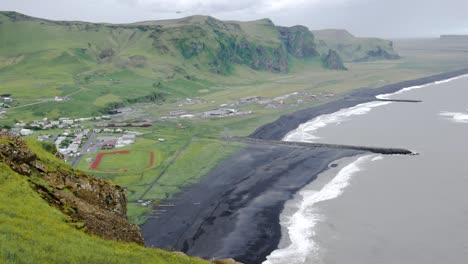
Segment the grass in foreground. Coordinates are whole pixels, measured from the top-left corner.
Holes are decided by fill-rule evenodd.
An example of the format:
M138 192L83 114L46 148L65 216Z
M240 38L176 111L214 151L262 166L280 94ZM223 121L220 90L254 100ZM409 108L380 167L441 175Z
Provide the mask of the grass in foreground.
M166 263L170 264L187 263L199 264L208 262L198 259L192 258L175 253L166 252L158 249L149 249L133 244L122 243L106 240L88 235L78 230L66 223L66 216L57 210L51 207L31 189L25 177L17 174L4 164L0 162L0 198L2 202L0 206L0 263L139 263Z

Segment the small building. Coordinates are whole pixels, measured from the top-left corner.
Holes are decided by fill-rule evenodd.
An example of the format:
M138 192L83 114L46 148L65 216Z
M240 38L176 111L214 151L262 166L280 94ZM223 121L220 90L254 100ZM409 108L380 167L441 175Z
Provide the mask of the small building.
M115 148L115 142L113 141L107 141L109 142L104 142L101 147L101 149L105 150L107 149L111 149Z
M118 110L109 110L108 113L110 115L120 114L122 112Z
M9 103L9 102L13 102L13 99L9 97L5 97L3 98L4 102Z
M136 138L137 137L133 134L125 134L121 137L122 141L129 142L131 144L133 144L135 142Z
M79 144L75 143L73 143L69 145L67 149L68 149L69 153L77 153L79 148Z
M74 120L68 119L64 119L63 121L62 119L62 124L67 125L73 125L74 124Z
M29 129L21 129L20 131L20 135L24 136L28 136L33 134L33 131Z

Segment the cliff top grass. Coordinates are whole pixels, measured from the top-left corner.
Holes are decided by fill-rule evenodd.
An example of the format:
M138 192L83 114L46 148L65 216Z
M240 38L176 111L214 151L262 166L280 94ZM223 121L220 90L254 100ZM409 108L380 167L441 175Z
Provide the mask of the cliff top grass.
M131 243L123 243L112 241L89 235L75 228L68 220L69 218L58 210L52 207L45 201L32 189L27 177L14 172L5 163L0 163L0 205L0 254L0 263L166 263L170 264L187 263L201 264L207 262L203 260L189 257L181 254L167 252L157 249L150 249ZM40 151L35 153L40 157L45 153ZM45 154L47 159L52 159L49 154Z

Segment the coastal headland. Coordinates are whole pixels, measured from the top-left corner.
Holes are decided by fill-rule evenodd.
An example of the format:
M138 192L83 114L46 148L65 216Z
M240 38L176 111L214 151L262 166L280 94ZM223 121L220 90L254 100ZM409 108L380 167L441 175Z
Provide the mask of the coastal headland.
M468 69L456 71L393 84L374 89L368 88L356 89L338 100L283 116L273 123L262 126L253 133L248 140L244 140L247 146L222 162L198 183L187 188L163 206L153 208L156 216L149 219L141 228L147 246L186 252L190 255L211 259L230 257L247 264L263 262L270 253L277 248L281 237L281 227L279 223L279 216L284 206L285 202L293 198L294 194L306 185L316 179L319 174L328 169L330 164L339 159L373 152L369 147L348 148L350 146L293 144L275 144L271 142L281 140L286 134L301 124L321 115L333 113L341 109L376 100L377 95L397 92L404 88L423 85L468 74ZM412 154L408 153L383 153L386 154Z

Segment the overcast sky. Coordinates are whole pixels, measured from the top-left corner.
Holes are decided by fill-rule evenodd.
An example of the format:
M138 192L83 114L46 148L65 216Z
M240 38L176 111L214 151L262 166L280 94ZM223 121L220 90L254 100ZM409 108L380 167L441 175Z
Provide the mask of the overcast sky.
M441 34L468 34L468 0L259 0L255 1L249 0L0 0L0 10L11 10L38 17L59 20L78 20L94 22L106 22L119 23L176 18L197 14L208 15L225 20L253 20L267 17L272 19L276 25L290 26L299 24L304 25L312 29L337 28L344 28L359 36L374 36L390 38L397 37L416 37L437 36Z

